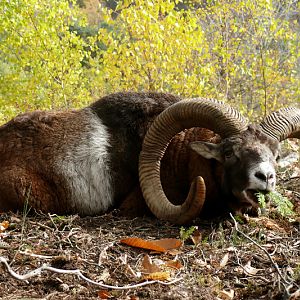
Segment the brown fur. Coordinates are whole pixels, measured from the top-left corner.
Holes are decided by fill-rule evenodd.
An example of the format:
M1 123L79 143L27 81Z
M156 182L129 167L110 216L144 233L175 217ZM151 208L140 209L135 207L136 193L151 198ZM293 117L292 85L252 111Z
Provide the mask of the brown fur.
M210 212L211 206L219 205L221 211L223 207L220 203L222 174L223 170L221 164L214 160L208 160L198 155L189 147L189 143L195 141L203 141L215 143L220 143L220 137L211 131L203 128L190 128L176 135L171 141L162 160L161 167L161 178L164 191L168 199L174 204L178 205L183 203L188 193L191 184L195 177L202 176L206 184L206 196L209 202L205 205L202 216L211 216ZM133 216L138 216L150 212L144 200L139 186L136 186L129 195L125 198L120 207L122 214Z
M172 104L178 102L180 98L169 94L155 93L119 93L106 96L89 107L78 111L58 112L34 112L21 115L0 127L0 211L23 209L24 204L28 201L35 209L61 214L74 213L87 214L80 210L81 203L92 207L88 214L104 213L108 208L118 206L121 201L125 200L121 207L124 211L145 211L138 178L138 159L145 133L157 115ZM221 210L231 201L235 207L239 206L232 194L232 188L237 187L242 191L248 180L246 171L250 168L252 163L259 163L262 156L267 155L261 152L264 144L271 160L275 158L278 145L258 130L251 127L246 131L237 136L222 140L211 131L201 128L191 128L176 135L170 143L161 164L161 178L163 189L172 203L181 205L187 196L191 182L198 176L203 176L206 186L206 198L204 212ZM98 127L104 126L110 142L104 153L110 157L101 162L101 168L107 171L108 176L97 177L93 168L101 159L96 153L91 151L89 141L92 140L93 128L90 118L95 118ZM224 163L202 157L188 146L192 141L202 141L220 145L219 153L223 158ZM88 196L91 191L105 184L109 187L100 193L101 201L109 204L104 210L93 211L94 205ZM78 178L88 187L87 195L79 204L72 199L78 183ZM224 158L224 154L227 148L238 148L237 155L243 156L240 163L237 157L235 162L228 164ZM84 144L84 153L91 153L97 158L84 156L85 161L78 160L78 148ZM69 173L65 169L69 169L69 156L74 164L74 169ZM77 164L87 164L87 172L83 172ZM106 195L113 191L113 199L111 204ZM98 205L99 193L94 194ZM104 181L111 175L111 182Z
M35 198L35 209L46 211L55 211L60 214L68 211L66 204L58 199L66 197L67 192L64 187L64 179L57 175L53 169L54 159L59 156L63 156L66 151L80 140L80 135L84 135L87 130L84 113L80 112L47 112L37 111L18 116L0 128L0 153L1 161L0 192L0 210L4 211L20 207L31 198ZM72 126L68 125L72 122Z
M92 129L90 124L91 114L104 125L109 136L109 147L108 152L109 160L103 168L109 170L111 177L111 188L114 192L113 199L115 205L138 185L138 156L142 146L143 137L154 118L167 107L181 99L170 94L156 93L118 93L109 95L95 102L89 107L76 111L54 112L37 111L20 115L0 127L0 211L17 210L22 210L26 202L36 209L60 214L73 213L81 213L72 201L72 188L76 183L75 176L81 176L80 171L74 170L75 174L68 176L63 172L64 164L70 156L76 161L77 150L81 143L89 141ZM104 196L102 201L106 201Z

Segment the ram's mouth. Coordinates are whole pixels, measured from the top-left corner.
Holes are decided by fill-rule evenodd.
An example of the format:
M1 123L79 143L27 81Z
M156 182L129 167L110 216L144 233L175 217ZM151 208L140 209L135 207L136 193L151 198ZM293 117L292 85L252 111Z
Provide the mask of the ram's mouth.
M262 196L261 199L266 199L265 196L265 195L269 193L268 191L264 190L259 190L249 189L245 191L247 196L246 198L251 201L249 201L252 205L255 204L259 204L259 200L260 196Z
M257 216L258 214L260 205L259 196L260 195L264 196L269 192L265 190L244 189L246 190L244 190L240 192L236 191L235 190L234 195L236 198L237 203L236 201L234 204L232 202L231 209L237 214L242 215L246 213L247 214L253 216Z

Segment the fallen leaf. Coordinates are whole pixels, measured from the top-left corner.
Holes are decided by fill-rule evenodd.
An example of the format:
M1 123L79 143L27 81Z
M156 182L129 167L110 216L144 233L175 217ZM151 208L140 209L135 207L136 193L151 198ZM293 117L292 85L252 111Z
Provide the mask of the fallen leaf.
M251 266L251 261L248 261L244 267L245 272L248 274L252 275L256 275L259 270L260 269L257 269Z
M277 223L266 217L262 217L264 216L260 217L255 217L251 218L251 220L258 224L263 226L267 229L276 231L281 232L286 232L284 228L280 227Z
M228 291L223 290L219 292L219 295L221 299L226 300L230 300L234 298L234 290L230 289L232 290Z
M193 234L191 236L191 240L193 241L194 245L199 245L197 244L201 243L202 239L202 236L201 232L197 229L196 228L193 232Z
M227 252L221 260L220 263L220 268L221 268L225 267L229 259L229 253Z
M157 245L158 245L167 250L175 249L179 248L182 244L182 241L178 239L172 238L168 238L164 239L156 240L153 242Z
M147 250L151 250L159 252L164 252L168 251L164 248L154 243L156 242L152 241L148 241L140 238L135 238L134 237L130 238L122 239L120 242L124 244L126 244L133 247L147 249Z
M267 229L274 230L280 232L285 232L284 228L281 227L273 221L269 219L268 219L264 221L264 225Z
M175 256L179 255L183 253L181 250L175 249L170 249L166 252L168 252L168 254Z
M120 242L128 245L133 247L145 249L160 252L165 252L171 249L175 249L180 247L182 244L181 240L176 239L168 239L152 240L150 241L139 238L133 237L129 238L126 238L121 240Z
M9 226L9 222L8 221L4 221L0 223L0 232L4 232Z
M175 260L172 260L165 262L165 266L178 270L184 267L183 266L180 262L181 261Z
M141 270L145 273L149 273L148 274L152 273L156 273L161 271L161 270L156 264L152 263L152 261L149 255L145 255L143 259L142 264L143 269Z
M168 272L156 272L154 273L149 274L145 275L144 274L144 279L151 280L169 280L170 278L170 273Z
M101 299L108 299L112 297L109 292L108 290L99 290L98 293L98 297Z

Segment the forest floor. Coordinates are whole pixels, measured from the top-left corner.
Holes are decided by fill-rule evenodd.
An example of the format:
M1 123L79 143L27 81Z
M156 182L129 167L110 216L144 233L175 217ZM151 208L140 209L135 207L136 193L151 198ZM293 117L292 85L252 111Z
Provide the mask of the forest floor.
M279 171L279 184L282 193L292 201L296 214L292 217L282 217L274 207L269 207L265 215L236 221L230 217L211 221L195 220L192 227L183 228L149 217L130 219L120 216L117 211L98 217L61 216L46 214L0 214L0 299L132 299L226 299L300 299L300 167L298 162L293 162ZM147 241L163 239L167 245L157 251L144 249L151 245ZM134 236L143 240L135 240L135 248L120 241Z

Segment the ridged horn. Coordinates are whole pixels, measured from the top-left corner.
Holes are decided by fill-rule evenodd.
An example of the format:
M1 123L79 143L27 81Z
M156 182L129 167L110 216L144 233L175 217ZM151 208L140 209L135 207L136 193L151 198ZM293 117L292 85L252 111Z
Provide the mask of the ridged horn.
M300 138L300 109L295 107L286 107L288 108L283 108L276 111L268 115L260 124L261 130L266 134L272 138L276 139L280 142L288 138Z
M212 99L195 98L181 101L171 106L161 113L154 121L147 133L144 140L139 162L139 175L141 188L148 207L156 217L179 224L183 224L189 222L199 214L205 200L205 185L202 177L197 177L192 184L187 198L182 205L174 205L169 201L164 193L161 183L160 176L160 162L171 139L178 133L185 129L196 127L200 127L209 129L219 134L222 138L231 136L239 133L247 129L248 121L237 111L230 106Z

